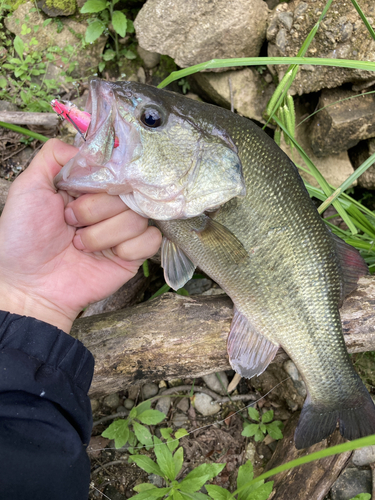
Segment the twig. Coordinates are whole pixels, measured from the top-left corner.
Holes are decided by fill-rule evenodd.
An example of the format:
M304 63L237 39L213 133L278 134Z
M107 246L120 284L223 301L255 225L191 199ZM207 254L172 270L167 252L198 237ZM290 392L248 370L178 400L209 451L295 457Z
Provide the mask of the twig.
M237 395L229 397L221 397L217 394L209 389L203 387L195 386L193 388L193 392L201 392L210 396L218 403L223 403L231 401L245 400L252 400L254 401L258 398L255 394ZM184 391L192 391L192 385L183 385L168 389L159 394L163 396L174 394L174 393Z
M3 161L7 160L12 157L24 150L27 146L26 144L25 146L20 149L17 150L12 153L4 158L2 158Z
M98 420L93 423L93 427L97 426L98 425L107 421L112 420L118 417L126 417L130 414L127 412L119 412L102 418Z
M96 475L99 471L103 469L107 471L105 472L108 472L106 468L113 465L123 464L127 464L127 462L123 459L121 460L117 460L106 463L94 470L91 474L91 476L92 476Z

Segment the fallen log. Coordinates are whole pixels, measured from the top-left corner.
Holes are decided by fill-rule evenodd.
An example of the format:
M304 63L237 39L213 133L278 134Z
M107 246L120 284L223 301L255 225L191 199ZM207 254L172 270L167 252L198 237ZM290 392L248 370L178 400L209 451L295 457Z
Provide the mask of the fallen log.
M32 125L52 127L56 127L59 120L58 116L54 113L29 112L13 111L0 111L0 121L11 124L24 125Z
M75 320L71 335L80 339L93 354L96 360L95 373L91 391L92 396L99 396L124 389L131 385L161 379L185 378L198 377L212 372L230 369L226 348L226 342L232 317L233 306L229 296L196 296L188 297L167 293L153 300L119 311L101 314ZM350 353L375 350L375 277L362 277L359 283L358 289L347 298L341 310L341 315L347 347ZM275 361L287 358L286 354L280 349Z

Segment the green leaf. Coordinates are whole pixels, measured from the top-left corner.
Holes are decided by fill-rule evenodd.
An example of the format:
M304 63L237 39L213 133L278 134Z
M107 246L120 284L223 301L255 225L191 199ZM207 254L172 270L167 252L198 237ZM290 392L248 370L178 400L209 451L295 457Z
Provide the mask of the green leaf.
M129 50L126 51L125 56L127 59L132 60L137 58L135 57L137 57L135 53L129 49ZM168 289L170 288L169 286ZM153 298L152 296L151 298Z
M163 438L167 440L171 435L173 431L173 429L171 428L161 428L160 431Z
M269 424L267 424L267 431L270 436L274 439L279 440L283 438L283 435L281 430L277 422L276 421Z
M166 415L163 413L157 410L150 409L140 413L138 412L137 416L136 418L141 422L148 425L155 425L159 423L165 419Z
M152 460L148 457L144 455L132 455L132 459L140 468L144 470L148 473L151 474L155 474L159 476L163 477L163 473L160 468L158 464L157 464Z
M184 288L181 288L176 291L176 292L178 295L185 296L189 296L189 292Z
M116 54L113 50L109 49L104 52L103 56L102 56L105 61L109 61L114 59L116 55Z
M239 468L237 479L237 488L240 488L253 479L253 466L250 460L249 460ZM238 496L238 500L246 500L249 492L253 490L255 488L251 487L249 488L251 489L246 489L241 492Z
M167 439L167 443L166 443L169 450L172 452L179 446L179 441L176 439L171 437Z
M273 481L270 482L262 484L254 491L248 496L247 495L246 500L267 500L271 493L273 489Z
M175 433L175 438L179 439L187 435L188 435L188 431L185 429L183 428L178 429Z
M94 21L96 22L91 23L87 28L85 36L85 40L88 44L93 42L100 37L103 32L105 27L103 23L99 21Z
M3 63L5 64L2 64L2 68L13 70L14 70L15 66L7 63Z
M133 407L130 412L128 418L130 419L134 419L137 415L137 407Z
M361 493L349 500L370 500L371 498L371 494L367 493Z
M5 89L7 86L7 81L4 77L0 77L0 88Z
M181 470L183 463L183 448L181 447L174 453L173 458L173 459L175 466L175 477L177 477L177 476Z
M139 415L148 410L151 408L152 400L150 399L141 403L135 407L136 411L137 411L137 415Z
M254 436L254 439L256 442L261 441L264 439L264 433L259 429L258 429Z
M14 71L14 74L17 79L18 78L22 76L26 72L21 68L19 68Z
M254 436L259 429L259 424L247 424L241 434L242 436L246 437L250 437Z
M172 496L173 500L183 500L185 499L185 495L184 497L179 491L174 491Z
M102 436L111 439L115 439L115 447L118 449L125 445L128 440L129 436L128 420L120 419L111 423L108 428L104 432L103 430Z
M185 478L185 480L187 479L191 479L198 478L204 475L209 475L209 480L213 479L216 476L222 471L226 464L207 464L207 463L199 466L192 470Z
M171 490L170 486L165 488L158 488L142 492L130 498L140 500L148 500L151 498L161 498L168 494Z
M198 500L210 500L210 497L200 492L194 492L196 493L184 494L183 492L183 494L184 499L191 500L189 499Z
M172 454L166 445L159 440L155 435L154 440L155 444L154 451L157 458L157 462L160 468L163 473L169 480L173 481L175 478L175 465L173 459Z
M205 474L191 479L184 479L184 480L180 482L179 487L181 491L188 493L193 493L199 490L210 478L209 474Z
M128 19L127 22L127 32L129 33L133 33L135 32L134 25L132 20Z
M112 15L112 23L113 27L118 34L122 37L125 37L127 25L127 19L125 15L121 12L119 11L114 11Z
M267 431L267 429L266 424L260 423L259 425L259 429L263 432L264 435Z
M99 72L102 72L103 71L105 67L105 63L104 62L100 62L98 66L98 67Z
M260 421L259 413L254 407L250 406L248 409L248 413L250 418L258 422Z
M147 446L151 446L153 445L153 441L152 436L149 430L144 426L136 422L133 422L133 426L134 432L137 438L140 442L141 443Z
M268 423L272 421L274 417L274 413L272 409L262 415L262 420L261 418L262 423Z
M139 493L145 491L147 491L151 489L155 489L156 487L155 485L148 483L142 483L133 487L133 490Z
M43 23L43 27L45 27L52 22L52 18L50 18L46 19Z
M95 13L103 11L106 7L106 1L104 0L88 0L82 7L80 10L81 13Z
M217 500L229 500L231 497L231 493L227 490L219 486L215 485L206 485L206 488L208 493L212 499Z

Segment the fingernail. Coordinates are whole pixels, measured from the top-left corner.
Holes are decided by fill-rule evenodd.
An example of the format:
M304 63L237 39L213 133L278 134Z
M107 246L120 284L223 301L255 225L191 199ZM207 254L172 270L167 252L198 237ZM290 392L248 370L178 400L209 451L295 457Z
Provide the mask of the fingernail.
M73 239L73 243L76 248L76 249L80 250L84 250L85 248L85 247L82 241L80 234L76 234Z
M118 256L117 252L116 251L115 247L112 247L111 249L114 255Z
M75 216L74 212L72 208L69 207L65 209L65 219L68 225L73 225L73 226L78 224L78 221Z

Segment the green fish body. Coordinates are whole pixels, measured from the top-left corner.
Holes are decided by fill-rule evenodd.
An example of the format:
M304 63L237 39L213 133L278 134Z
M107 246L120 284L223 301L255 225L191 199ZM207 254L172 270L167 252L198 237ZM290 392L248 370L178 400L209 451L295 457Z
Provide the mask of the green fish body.
M353 290L359 277L367 272L367 268L357 251L332 235L317 212L293 163L263 131L250 121L221 108L189 100L181 96L136 83L120 82L114 84L93 80L87 110L94 114L86 142L75 159L65 166L55 181L58 188L82 192L106 191L120 196L130 208L153 220L163 233L162 258L166 281L177 290L191 277L196 266L200 268L223 288L234 302L234 316L228 339L228 352L231 365L242 376L249 378L264 372L281 345L293 360L305 381L308 393L295 434L296 448L305 448L329 436L338 425L343 436L352 440L375 432L375 408L370 396L353 367L345 346L338 308L345 296ZM114 136L119 137L120 147L113 150Z

